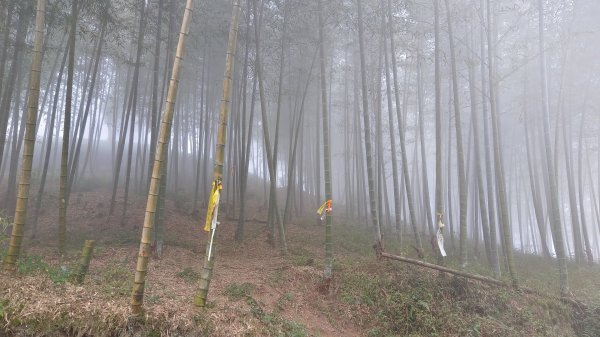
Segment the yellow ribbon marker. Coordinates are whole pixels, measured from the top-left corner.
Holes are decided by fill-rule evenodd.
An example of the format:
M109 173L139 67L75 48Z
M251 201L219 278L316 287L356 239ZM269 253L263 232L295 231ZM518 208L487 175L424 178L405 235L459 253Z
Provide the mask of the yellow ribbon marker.
M210 260L211 258L215 232L216 232L219 204L220 197L220 193L222 189L222 183L221 179L216 179L212 184L211 194L210 195L205 224L204 231L209 232L212 230L209 246L207 259Z
M320 217L321 221L323 221L326 215L326 213L330 213L332 210L332 200L327 200L318 208L317 213Z
M220 179L213 181L209 201L206 217L206 223L205 221L204 231L208 232L212 229L216 227L216 222L220 197L220 192L222 189L222 184Z

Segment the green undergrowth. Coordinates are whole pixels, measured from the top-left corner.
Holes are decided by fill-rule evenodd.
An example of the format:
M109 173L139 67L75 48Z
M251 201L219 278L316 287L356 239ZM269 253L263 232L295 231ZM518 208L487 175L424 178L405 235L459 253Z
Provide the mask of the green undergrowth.
M71 278L72 268L65 266L54 266L45 262L42 257L35 255L28 255L20 258L17 262L17 269L20 274L25 275L30 275L36 273L42 273L49 277L54 284L62 284L66 282Z
M92 279L99 287L102 292L111 296L117 297L128 296L131 292L131 288L133 277L131 270L127 265L127 260L121 261L102 270Z
M334 275L339 284L338 300L344 303L356 323L370 336L600 336L600 294L597 281L600 277L600 266L577 265L573 263L569 265L569 275L572 294L590 306L586 310L561 302L558 298L558 273L555 260L515 252L515 263L520 285L538 291L543 295L534 295L448 275L441 279L437 271L390 260L377 261L372 247L373 239L371 228L364 224L348 225L344 219L336 218L337 228L334 227ZM322 239L316 241L297 234L301 249L290 249L289 261L294 265L313 265L319 269L323 262L322 257L312 252L324 245ZM394 254L417 258L413 236L406 232L401 243L397 238L397 234L386 228L383 233L386 251ZM483 250L478 255L474 247L469 247L469 260L466 272L493 277ZM445 262L446 267L459 270L458 251L448 244L447 249L449 256ZM423 235L422 239L426 262L436 263L436 259L431 252L428 235ZM510 285L509 274L501 260L502 272L501 280ZM317 226L308 225L312 230L321 231ZM311 264L306 262L310 259L314 259Z
M199 273L195 271L191 268L187 267L182 270L181 271L176 273L176 276L181 279L188 284L193 284L197 282L200 278L200 277Z
M531 296L525 296L507 289L475 283L451 276L439 277L437 272L423 271L391 262L385 262L381 264L381 272L376 274L367 273L358 268L351 272L342 276L340 294L342 301L349 305L356 321L366 330L368 336L490 336L493 332L502 336L560 336L574 334L570 326L570 309L559 301Z

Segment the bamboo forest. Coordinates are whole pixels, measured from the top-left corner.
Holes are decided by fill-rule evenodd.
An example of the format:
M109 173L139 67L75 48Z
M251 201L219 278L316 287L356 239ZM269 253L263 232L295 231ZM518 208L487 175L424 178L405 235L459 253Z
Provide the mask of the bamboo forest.
M0 336L370 336L600 336L600 95L600 0L0 0Z

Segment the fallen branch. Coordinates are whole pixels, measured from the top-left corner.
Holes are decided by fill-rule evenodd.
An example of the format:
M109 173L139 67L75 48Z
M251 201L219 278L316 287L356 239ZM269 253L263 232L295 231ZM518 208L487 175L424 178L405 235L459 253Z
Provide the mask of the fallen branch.
M413 259L391 254L385 252L381 252L379 256L386 258L400 261L416 265L427 268L433 269L444 272L460 276L477 280L483 282L505 287L509 287L508 284L498 280L492 278L460 271L437 265Z
M541 292L540 291L524 287L520 287L516 288L509 284L496 279L480 275L465 272L413 259L401 256L391 254L376 250L379 257L387 258L392 260L396 260L423 267L433 269L452 274L503 287L510 288L527 293L558 300L571 305L577 309L582 310L587 309L587 305L574 298L563 296L559 297Z

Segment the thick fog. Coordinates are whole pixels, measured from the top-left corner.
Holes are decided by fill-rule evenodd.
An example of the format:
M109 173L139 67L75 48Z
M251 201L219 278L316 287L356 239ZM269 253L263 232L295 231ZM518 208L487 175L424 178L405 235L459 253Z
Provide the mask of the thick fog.
M278 206L287 223L313 213L326 199L324 163L331 158L333 223L351 222L370 228L376 224L411 241L419 236L427 247L438 226L436 214L443 214L447 247L457 253L467 241L494 265L492 254L504 256L513 249L532 254L561 258L555 248L560 242L568 260L597 263L600 253L600 168L599 95L600 2L592 0L472 0L360 1L360 19L356 0L323 1L321 13L323 20L320 40L317 1L249 1L242 0L225 147L222 207L237 220L243 201L266 206L269 200L269 183L276 183ZM97 189L112 197L104 203L113 215L126 217L127 198L147 193L160 120L165 107L184 1L80 0L74 56L67 195ZM167 197L186 204L190 211L203 214L211 188L231 10L231 1L196 1L183 61L166 164ZM1 1L0 7L0 205L6 216L13 217L24 141L35 18L34 1ZM40 91L28 220L36 219L41 195L58 198L68 77L68 46L71 17L71 1L49 0L47 4ZM270 180L263 125L268 121L270 144L276 166L276 182ZM324 139L323 116L327 118L329 137ZM268 207L258 209L266 215Z

